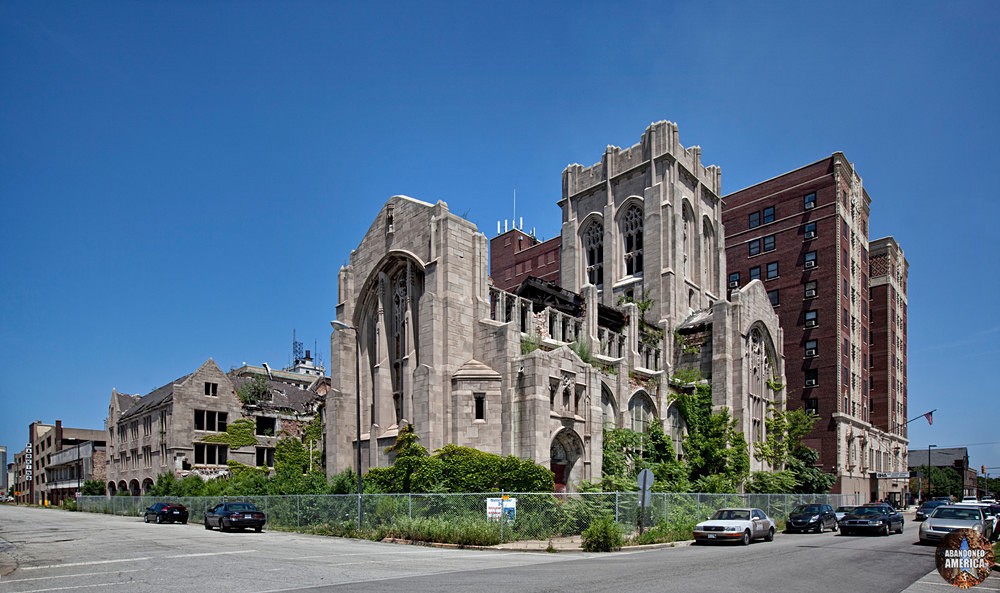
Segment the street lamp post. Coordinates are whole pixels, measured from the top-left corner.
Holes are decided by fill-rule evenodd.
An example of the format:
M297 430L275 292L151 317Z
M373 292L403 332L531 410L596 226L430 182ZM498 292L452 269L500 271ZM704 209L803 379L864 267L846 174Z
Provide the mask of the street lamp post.
M357 529L361 529L363 515L362 502L362 465L361 442L361 408L360 385L360 339L357 328L340 320L334 320L330 322L332 328L336 331L351 331L354 333L356 350L355 354L356 370L355 376L356 380L356 457L357 488Z
M925 502L931 498L932 491L932 480L931 449L937 445L929 444L928 447L927 479L927 495L925 498Z

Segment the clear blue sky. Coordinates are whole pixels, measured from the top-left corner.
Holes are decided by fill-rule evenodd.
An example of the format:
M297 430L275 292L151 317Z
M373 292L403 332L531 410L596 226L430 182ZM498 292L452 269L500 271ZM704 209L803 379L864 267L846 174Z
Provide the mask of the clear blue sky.
M501 4L413 2L3 2L0 6L0 258L0 441L12 453L23 448L31 420L102 429L111 389L141 394L190 372L211 356L223 370L246 363L289 364L292 332L328 360L330 321L337 301L336 274L384 201L395 193L447 204L492 237L498 220L513 217L512 194L517 191L517 213L545 239L559 233L561 171L568 163L596 163L607 144L629 146L655 120L678 121L682 144L702 146L704 163L721 165L726 194L842 150L856 165L872 198L871 237L895 235L910 261L909 417L937 408L932 427L922 420L911 424L911 448L969 446L972 464L1000 468L997 379L1000 331L993 298L1000 293L997 164L1000 160L1000 2L897 3L699 2Z

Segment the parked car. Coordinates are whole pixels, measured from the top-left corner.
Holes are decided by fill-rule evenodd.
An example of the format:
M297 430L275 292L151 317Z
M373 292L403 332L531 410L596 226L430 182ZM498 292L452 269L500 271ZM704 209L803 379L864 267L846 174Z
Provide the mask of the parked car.
M143 520L147 523L154 521L157 523L174 522L187 523L189 516L188 510L184 505L177 503L157 502L144 510Z
M718 510L706 521L698 523L695 527L693 534L695 543L725 541L737 541L743 545L749 545L753 539L763 538L767 541L773 541L776 529L774 521L761 510L756 508L728 508Z
M992 533L997 522L1000 518L997 511L1000 511L1000 505L981 502L972 503L966 502L955 503L956 506L978 508L983 512L985 529L984 533L988 534Z
M261 532L266 522L266 515L253 504L248 502L224 502L206 511L204 521L204 527L209 530L216 526L222 531L237 529L253 528L257 532Z
M786 530L791 532L814 531L821 534L827 527L835 532L838 528L837 516L831 505L815 503L797 505L790 514L786 522Z
M835 510L835 515L838 522L847 514L853 511L857 507L852 505L844 505L838 506Z
M921 521L925 520L935 508L951 503L941 500L933 500L925 502L918 507L915 516L915 521Z
M919 543L934 543L940 541L947 534L957 529L971 529L980 534L988 533L986 520L981 508L971 505L945 505L935 508L925 521L921 524L919 532Z
M887 504L867 504L858 507L852 512L844 516L839 523L839 528L842 534L847 535L866 532L879 534L887 536L893 532L902 534L904 527L903 515Z

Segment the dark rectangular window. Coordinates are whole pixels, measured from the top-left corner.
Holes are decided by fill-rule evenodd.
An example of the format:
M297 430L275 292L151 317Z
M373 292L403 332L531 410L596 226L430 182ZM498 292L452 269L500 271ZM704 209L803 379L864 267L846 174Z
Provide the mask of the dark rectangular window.
M804 407L807 414L818 415L819 413L818 402L818 398L806 398Z
M846 220L842 220L842 236L845 238L849 238L849 226L847 221Z
M775 210L773 206L772 207L768 207L763 210L763 223L765 224L773 222L775 218Z
M810 210L816 207L816 195L814 191L810 193L805 195L804 198L804 210Z
M204 385L204 394L208 396L218 396L218 383L205 382Z
M739 272L734 272L729 274L728 278L729 280L729 288L735 288L739 286L740 276Z
M814 268L817 264L817 251L810 251L805 254L804 259L804 268Z
M750 229L760 226L761 222L760 221L760 211L756 211L749 214L749 218L748 225Z
M256 419L256 427L255 434L262 436L276 436L276 418L263 417L259 416Z
M763 252L774 251L776 244L775 239L775 235L768 235L763 238Z
M194 447L195 451L195 465L226 465L228 457L228 447L225 445L195 443Z
M768 291L768 296L770 303L774 306L779 306L779 293L777 289L774 290Z
M766 279L773 279L779 277L779 271L778 262L776 261L774 262L769 262L766 267Z
M760 279L760 272L761 274L760 266L751 267L749 273L750 280Z
M760 254L761 246L760 239L754 239L748 243L749 251L749 256L754 256Z
M805 323L806 327L815 327L818 323L818 315L816 310L805 311Z
M814 221L810 223L807 223L804 227L804 238L808 240L813 239L817 236L817 225Z
M475 420L485 420L485 394L475 394L474 398L475 400Z
M810 387L814 386L818 384L818 369L805 369L805 386Z
M194 420L195 430L225 432L227 428L227 412L222 412L199 410L195 410L195 416Z
M805 341L805 357L814 357L818 355L818 340L813 339Z
M818 285L817 281L808 281L805 285L805 289L804 298L814 298L818 296Z
M256 467L266 467L270 468L274 467L274 448L257 447L256 452Z

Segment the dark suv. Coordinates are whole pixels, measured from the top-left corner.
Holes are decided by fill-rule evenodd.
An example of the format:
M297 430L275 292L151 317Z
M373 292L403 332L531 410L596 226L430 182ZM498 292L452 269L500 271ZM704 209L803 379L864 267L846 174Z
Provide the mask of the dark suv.
M786 521L786 532L814 531L821 534L826 528L836 531L838 527L836 515L831 505L814 503L796 506Z

